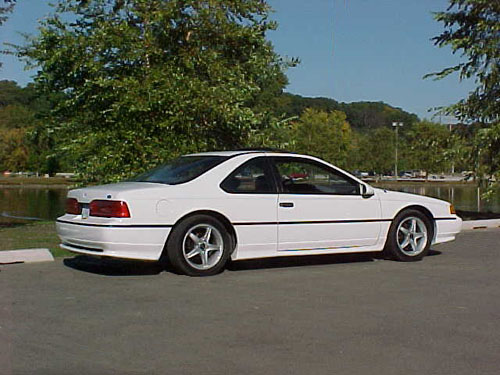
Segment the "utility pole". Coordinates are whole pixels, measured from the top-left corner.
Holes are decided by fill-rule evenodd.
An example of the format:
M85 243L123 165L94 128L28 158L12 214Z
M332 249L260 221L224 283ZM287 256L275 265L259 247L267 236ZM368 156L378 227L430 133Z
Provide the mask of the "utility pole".
M393 122L392 125L395 129L395 169L394 167L395 173L395 179L397 182L398 176L398 129L403 126L403 122Z

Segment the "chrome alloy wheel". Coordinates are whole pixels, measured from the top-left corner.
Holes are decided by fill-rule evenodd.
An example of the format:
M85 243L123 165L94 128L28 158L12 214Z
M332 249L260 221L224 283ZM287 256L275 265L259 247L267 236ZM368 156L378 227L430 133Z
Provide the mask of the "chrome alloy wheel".
M403 219L400 223L397 229L397 243L401 252L408 256L417 256L425 250L428 240L428 231L426 225L420 218L414 216L410 216Z
M223 255L224 244L222 235L218 229L211 225L207 224L199 224L189 229L183 239L182 248L184 258L189 265L194 268L200 270L206 270L211 268L219 262Z

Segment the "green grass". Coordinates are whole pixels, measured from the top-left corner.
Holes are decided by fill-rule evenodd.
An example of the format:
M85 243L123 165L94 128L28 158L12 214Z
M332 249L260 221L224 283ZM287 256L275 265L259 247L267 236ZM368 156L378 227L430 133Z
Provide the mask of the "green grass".
M73 255L73 254L58 247L60 242L60 241L56 233L55 227L55 223L46 221L41 222L25 223L12 221L8 222L0 222L0 250L10 250L34 248L48 248L54 257L61 257Z
M64 186L74 184L73 180L60 177L50 177L46 178L42 177L0 177L0 185L62 185Z

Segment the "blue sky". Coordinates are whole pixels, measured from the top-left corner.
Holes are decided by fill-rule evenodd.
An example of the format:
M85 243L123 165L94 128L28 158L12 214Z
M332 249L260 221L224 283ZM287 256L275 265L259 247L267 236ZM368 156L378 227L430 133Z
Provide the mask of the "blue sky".
M451 104L466 96L473 88L473 82L459 82L457 77L453 76L441 81L423 80L424 74L458 63L460 57L452 55L448 48L435 48L429 39L443 31L441 25L433 20L431 12L443 10L447 7L447 0L267 0L275 10L272 16L279 24L278 30L269 34L277 52L283 55L300 58L301 63L298 67L290 69L287 73L290 83L286 91L306 96L323 96L346 102L359 101L382 101L423 117L430 117L429 108ZM18 0L14 13L0 29L0 40L21 43L22 39L17 32L32 33L36 32L37 21L49 12L48 0ZM0 72L0 79L11 79L23 86L31 80L32 72L24 71L22 63L11 57L2 56L3 68ZM445 123L451 119L442 119Z

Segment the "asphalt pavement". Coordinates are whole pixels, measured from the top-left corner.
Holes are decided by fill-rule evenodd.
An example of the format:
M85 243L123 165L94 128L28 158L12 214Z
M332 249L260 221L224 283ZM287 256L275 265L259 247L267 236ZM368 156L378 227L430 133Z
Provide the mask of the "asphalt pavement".
M219 374L454 374L500 374L500 229L486 229L461 234L455 242L434 246L432 254L419 263L402 263L377 259L367 254L273 259L234 263L221 275L205 278L191 278L160 270L153 264L94 259L81 256L45 263L0 266L0 374Z

